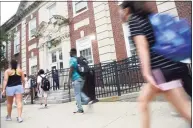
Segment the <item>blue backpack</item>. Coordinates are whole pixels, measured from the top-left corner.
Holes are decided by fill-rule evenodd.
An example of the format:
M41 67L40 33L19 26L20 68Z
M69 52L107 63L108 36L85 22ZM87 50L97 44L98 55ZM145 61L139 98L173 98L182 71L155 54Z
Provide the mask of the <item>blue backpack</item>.
M149 18L153 28L155 37L155 43L153 47L152 48L153 51L160 55L164 56L164 57L174 61L181 61L186 59L191 58L192 48L192 35L191 28L189 25L189 24L186 19L182 19L178 20L174 18L170 15L166 14L153 14L149 16Z

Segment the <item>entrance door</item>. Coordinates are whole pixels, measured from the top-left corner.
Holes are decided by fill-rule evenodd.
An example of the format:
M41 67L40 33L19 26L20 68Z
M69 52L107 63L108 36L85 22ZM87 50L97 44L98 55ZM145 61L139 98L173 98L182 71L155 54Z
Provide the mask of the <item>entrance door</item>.
M51 69L55 68L56 69L63 69L63 54L61 49L56 51L55 51L51 53Z

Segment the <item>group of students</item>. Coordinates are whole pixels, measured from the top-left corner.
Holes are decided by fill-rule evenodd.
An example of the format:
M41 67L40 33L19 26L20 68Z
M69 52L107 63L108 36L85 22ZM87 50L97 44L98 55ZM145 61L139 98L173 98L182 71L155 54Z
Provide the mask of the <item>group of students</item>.
M154 32L150 23L148 17L152 12L147 8L143 10L141 4L133 1L124 1L120 6L120 10L121 20L128 23L130 28L131 37L136 47L141 64L141 68L142 74L147 83L143 86L142 90L138 99L141 117L141 122L142 128L150 128L150 122L149 105L152 99L158 94L162 93L166 98L186 120L191 124L191 105L185 95L183 85L190 96L192 92L184 86L191 86L192 79L190 76L188 68L186 64L180 62L176 62L162 56L151 50L155 42ZM13 100L13 96L15 96L17 104L18 112L18 121L22 122L21 114L22 112L22 97L23 89L22 82L25 86L25 79L23 71L17 67L17 63L14 59L11 62L11 68L5 71L3 91L4 95L6 90L7 100L8 115L5 120L11 120L11 111ZM70 68L68 86L71 82L74 89L76 103L77 105L77 110L73 113L84 113L82 105L90 104L89 103L91 99L82 91L83 89L85 80L83 76L81 75L79 67L79 59L77 56L77 52L75 48L72 48L70 52ZM41 86L42 77L45 77L43 70L39 70L39 75L37 80L39 89L42 96L47 98L47 92L42 89ZM47 105L47 99L45 98L45 108Z

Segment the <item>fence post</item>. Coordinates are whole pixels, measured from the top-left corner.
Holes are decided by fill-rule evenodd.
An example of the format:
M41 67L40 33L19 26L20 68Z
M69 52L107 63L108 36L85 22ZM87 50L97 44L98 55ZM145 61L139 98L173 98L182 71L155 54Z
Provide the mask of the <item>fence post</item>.
M120 87L119 82L118 72L117 65L116 61L114 61L115 71L115 75L116 83L118 94L118 96L121 96L121 91Z
M102 66L101 62L100 64L99 62L99 66L100 72L99 72L101 76L101 77L99 85L101 84L101 87L104 88L103 73Z
M30 82L31 86L31 104L33 104L33 100L34 96L33 97L34 91L34 85L33 80L32 78Z
M71 96L71 85L67 85L69 90L69 102L71 102L72 101Z

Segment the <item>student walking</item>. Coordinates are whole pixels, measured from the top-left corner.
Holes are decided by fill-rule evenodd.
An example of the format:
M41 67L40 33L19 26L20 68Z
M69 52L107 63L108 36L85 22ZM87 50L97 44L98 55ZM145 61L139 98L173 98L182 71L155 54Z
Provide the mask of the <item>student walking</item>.
M31 85L30 87L31 83L30 85L30 78L29 80L26 74L24 74L25 78L25 86L24 95L25 93L24 103L27 104L27 100L31 95L30 96L31 89Z
M75 98L78 110L75 112L73 113L84 113L84 111L82 105L83 104L88 104L90 100L85 94L82 90L84 86L84 81L85 83L84 77L82 77L78 71L77 53L77 52L75 48L71 49L70 54L71 59L70 60L70 68L69 75L68 86L70 86L70 81L72 81L72 85L74 88Z
M17 108L18 114L17 120L20 124L23 120L21 116L22 114L22 95L24 92L24 90L25 80L23 71L20 69L16 60L12 60L10 64L11 66L12 67L6 70L4 75L3 90L2 94L5 95L6 92L7 102L7 111L8 115L6 117L6 121L10 121L12 120L11 115L12 111L12 107L14 96L15 96L17 104ZM23 83L23 87L22 85Z
M149 105L150 101L159 93L163 93L167 99L185 119L191 123L191 105L184 94L185 94L181 80L183 75L188 75L188 70L186 64L181 63L179 62L175 62L171 60L159 55L152 51L152 47L155 42L154 32L151 24L148 17L151 13L148 9L144 7L142 2L124 1L120 7L120 12L122 21L129 23L131 37L136 46L138 53L139 58L141 62L141 67L142 73L147 83L143 88L140 94L139 99L139 104L141 119L142 128L150 128L150 124Z
M50 84L46 77L46 76L43 69L39 70L39 71L37 79L37 82L39 94L39 96L41 99L41 103L39 104L43 105L43 101L44 99L44 103L45 107L44 105L45 109L47 106L47 102L48 92L50 88Z

